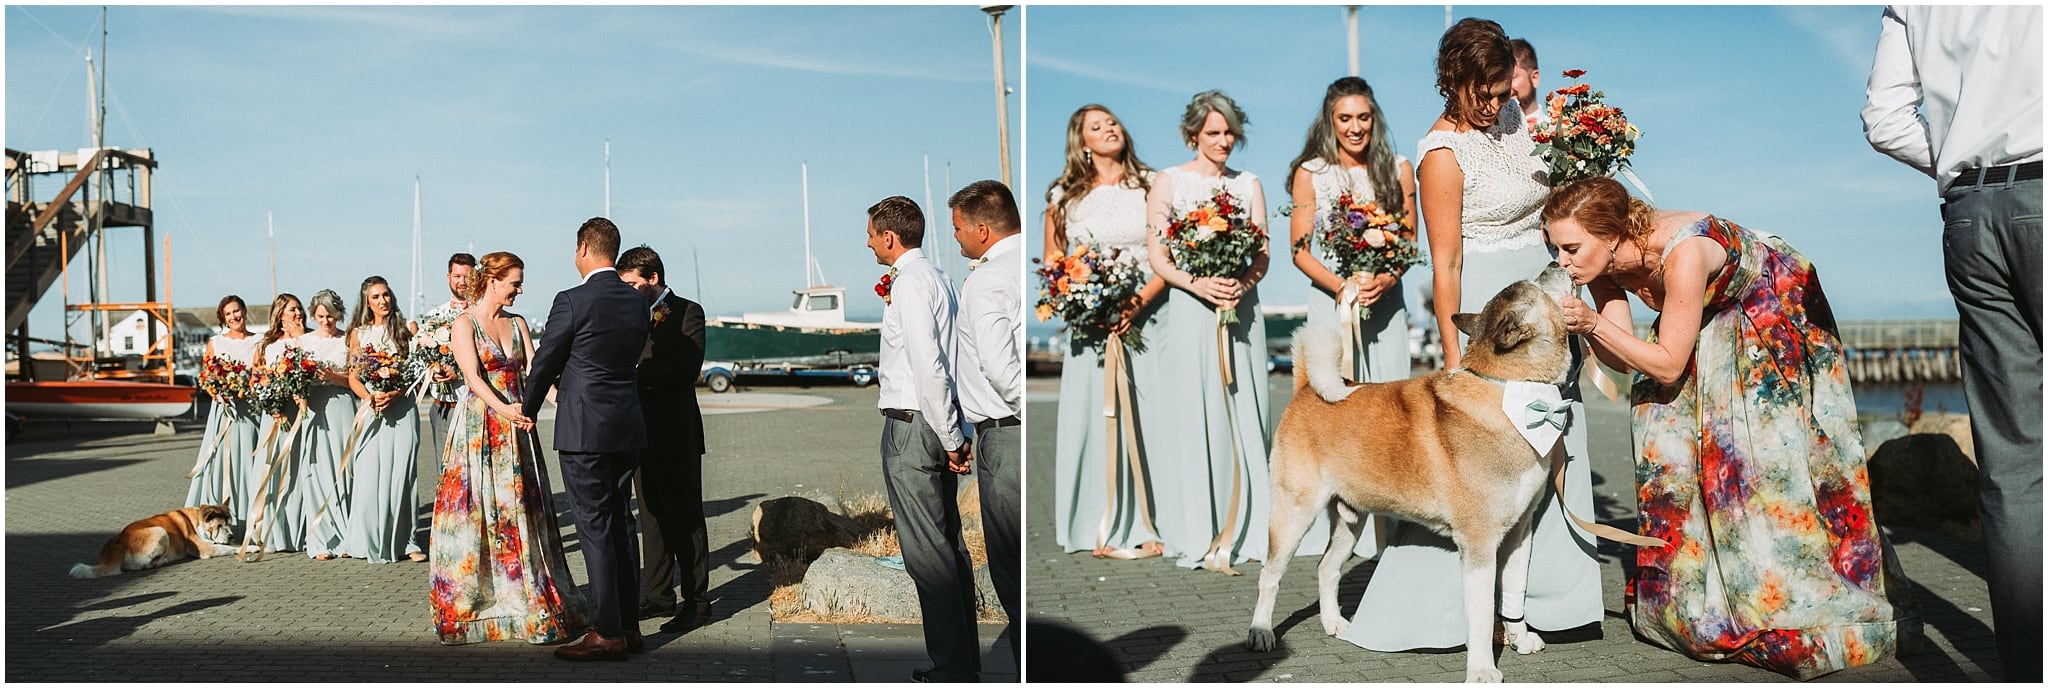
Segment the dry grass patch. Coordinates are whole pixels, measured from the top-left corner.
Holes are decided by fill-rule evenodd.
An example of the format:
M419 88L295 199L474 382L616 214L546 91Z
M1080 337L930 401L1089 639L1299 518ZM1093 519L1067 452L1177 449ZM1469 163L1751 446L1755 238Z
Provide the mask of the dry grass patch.
M771 617L776 622L805 623L877 623L902 622L908 619L846 614L822 615L803 610L801 600L801 586L810 563L781 556L764 562L772 589L769 597ZM839 512L870 530L868 534L849 548L865 556L901 556L901 548L894 525L894 517L886 496L880 493L867 493L838 500ZM978 485L971 483L959 500L963 535L972 563L977 566L987 564L987 550L982 531ZM980 613L980 622L1001 622L1005 619L999 606L990 605Z

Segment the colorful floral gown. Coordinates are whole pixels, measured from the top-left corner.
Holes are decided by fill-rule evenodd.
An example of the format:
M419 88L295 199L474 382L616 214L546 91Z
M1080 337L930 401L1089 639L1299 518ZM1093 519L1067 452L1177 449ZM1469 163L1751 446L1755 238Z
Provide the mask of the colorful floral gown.
M539 645L571 639L585 627L588 607L569 575L545 470L533 452L531 439L515 431L510 421L490 411L478 394L495 394L515 405L520 402L525 363L525 343L515 325L511 353L502 350L472 321L479 370L489 389L469 389L458 409L444 453L443 468L435 502L430 541L431 603L435 631L444 645L520 638Z
M1648 640L1699 659L1740 661L1803 679L1881 660L1920 635L1920 618L1907 581L1873 521L1863 449L1835 322L1812 264L1781 240L1709 216L1680 233L1670 244L1702 235L1726 248L1729 264L1708 282L1704 320L1692 363L1678 383L1667 387L1639 374L1631 390L1642 534L1671 542L1668 548L1638 548L1637 568L1627 590L1633 628Z

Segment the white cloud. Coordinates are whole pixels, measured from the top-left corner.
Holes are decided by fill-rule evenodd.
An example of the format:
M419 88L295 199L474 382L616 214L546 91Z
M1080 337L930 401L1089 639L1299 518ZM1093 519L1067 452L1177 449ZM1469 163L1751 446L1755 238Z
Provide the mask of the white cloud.
M1879 15L1873 8L1813 7L1776 7L1777 14L1789 24L1812 37L1822 51L1835 57L1844 66L1866 76L1872 64L1879 25Z
M969 83L989 79L988 75L961 65L928 64L913 66L865 63L840 56L785 52L757 44L719 43L696 38L664 41L662 47L682 53L718 61L779 69L838 75L917 79L957 83Z
M1042 68L1081 77L1140 87L1178 95L1198 92L1203 88L1130 74L1072 61L1040 51L1033 51L1029 58L1029 67L1033 69Z

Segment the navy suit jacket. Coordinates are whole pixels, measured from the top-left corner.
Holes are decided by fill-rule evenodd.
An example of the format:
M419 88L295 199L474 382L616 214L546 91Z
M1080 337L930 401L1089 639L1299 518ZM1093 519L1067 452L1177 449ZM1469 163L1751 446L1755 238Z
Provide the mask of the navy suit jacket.
M582 284L556 294L525 385L524 414L536 418L549 388L558 386L554 442L556 452L608 453L638 450L646 446L646 433L636 381L636 363L648 335L650 318L646 297L622 281L614 270L594 273Z
M647 424L649 449L699 456L705 453L704 435L695 386L701 372L706 343L705 314L700 304L670 292L663 301L670 309L669 315L651 333L651 356L640 363L638 383Z

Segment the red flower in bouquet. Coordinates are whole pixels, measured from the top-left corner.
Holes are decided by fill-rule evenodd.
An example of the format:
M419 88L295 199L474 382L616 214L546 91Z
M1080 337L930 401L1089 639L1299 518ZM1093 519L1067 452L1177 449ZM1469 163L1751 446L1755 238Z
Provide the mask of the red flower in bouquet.
M1249 217L1248 209L1226 190L1217 189L1207 201L1171 219L1165 231L1167 254L1175 265L1195 277L1213 277L1234 278L1247 269L1267 241L1266 230ZM1219 309L1219 324L1238 323L1234 309Z
M895 278L898 273L897 269L892 267L888 272L882 276L874 288L875 293L888 305L892 303L892 294Z

